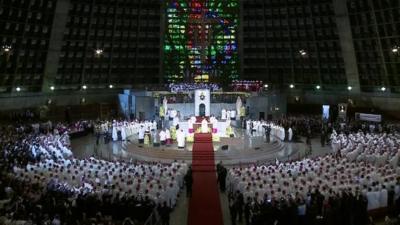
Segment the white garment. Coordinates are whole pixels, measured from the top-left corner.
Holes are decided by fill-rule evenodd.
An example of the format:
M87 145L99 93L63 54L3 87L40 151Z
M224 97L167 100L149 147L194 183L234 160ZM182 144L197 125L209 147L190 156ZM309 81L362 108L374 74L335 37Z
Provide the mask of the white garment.
M288 131L288 141L291 141L293 136L293 133L292 128L289 128Z
M166 141L166 132L162 130L161 130L159 134L160 138L160 140L161 142Z
M227 113L225 109L222 109L221 114L221 118L222 120L226 120L227 117Z
M201 123L201 133L208 133L208 123L206 119L203 119Z
M178 130L177 133L177 139L178 147L180 148L184 148L185 144L185 135L183 131L184 130Z

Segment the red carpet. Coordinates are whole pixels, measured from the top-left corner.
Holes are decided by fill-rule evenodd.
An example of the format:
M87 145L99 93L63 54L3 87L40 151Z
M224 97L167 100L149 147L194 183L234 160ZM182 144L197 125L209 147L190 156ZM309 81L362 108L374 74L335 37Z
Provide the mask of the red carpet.
M223 225L223 220L217 183L217 179L214 160L214 153L211 134L195 134L192 154L193 154L192 164L193 178L192 196L189 204L188 225Z

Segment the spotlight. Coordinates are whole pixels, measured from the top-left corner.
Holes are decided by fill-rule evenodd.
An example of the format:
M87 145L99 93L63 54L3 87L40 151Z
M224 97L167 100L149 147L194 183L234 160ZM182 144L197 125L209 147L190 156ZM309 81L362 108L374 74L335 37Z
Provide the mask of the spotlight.
M307 53L304 49L300 49L302 50L299 50L300 55L302 56L306 56L307 54Z
M290 84L289 88L290 87L292 90L295 86L292 84Z
M381 87L380 91L381 90L383 92L387 91L386 90L386 87Z
M103 50L101 49L95 49L95 55L98 56L102 54L103 52Z
M264 88L268 88L268 84L266 84L265 83Z
M400 49L398 46L396 46L392 48L392 53L398 53Z
M352 90L352 86L348 86L347 88L350 92Z
M83 90L86 90L87 88L86 84L85 86L84 84L82 87Z
M114 87L111 83L109 86L110 90L111 89Z
M55 89L55 87L54 86L50 86L50 90L54 91Z
M19 91L20 93L21 89L20 87L16 87L15 89L18 93Z
M318 84L316 87L317 90L320 90L321 88L320 84L319 86Z
M11 50L11 46L7 45L3 45L2 48L2 50L6 53L10 52Z

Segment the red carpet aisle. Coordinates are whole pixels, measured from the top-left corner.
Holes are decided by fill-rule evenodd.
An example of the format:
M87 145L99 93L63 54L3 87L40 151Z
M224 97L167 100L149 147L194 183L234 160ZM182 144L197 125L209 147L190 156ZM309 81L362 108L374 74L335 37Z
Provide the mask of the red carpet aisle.
M223 225L223 220L217 183L217 179L214 160L214 153L211 134L195 134L193 149L193 161L192 165L193 173L193 178L192 197L189 204L188 225Z

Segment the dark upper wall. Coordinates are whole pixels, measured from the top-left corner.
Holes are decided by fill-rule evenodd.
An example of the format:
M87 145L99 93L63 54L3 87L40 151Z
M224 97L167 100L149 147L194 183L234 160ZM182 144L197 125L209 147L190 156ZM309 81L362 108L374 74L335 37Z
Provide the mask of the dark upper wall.
M347 82L335 16L335 13L332 0L286 0L282 1L260 0L251 0L242 2L242 27L243 41L241 46L243 59L242 72L243 79L261 80L271 85L286 87L290 84L300 85L313 88L318 84L323 84L326 89L329 85L338 86L346 86ZM305 51L306 55L301 54L301 50Z
M24 89L30 91L40 91L41 89L45 71L46 60L48 52L48 48L51 36L53 19L57 2L56 0L0 0L0 92L5 92L10 91L17 86L24 86ZM5 51L7 47L10 51Z
M380 87L384 86L389 90L393 92L400 92L400 53L395 54L391 51L395 46L400 47L400 4L398 0L347 0L347 5L356 55L360 81L362 91L377 91Z
M23 0L0 0L0 45L12 46L9 53L0 48L0 92L16 91L16 87L21 87L22 91L31 92L50 91L50 87L54 85L56 89L78 90L82 84L86 84L88 88L97 87L107 88L110 84L123 87L129 87L134 84L145 84L160 83L160 22L161 2L157 0ZM94 54L96 49L100 49L104 52L98 55Z

